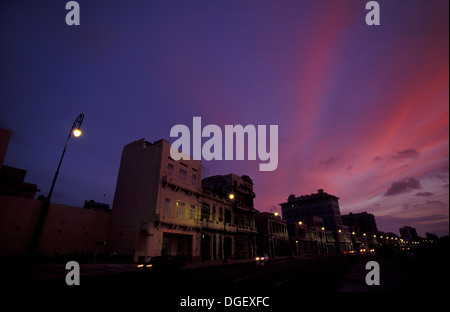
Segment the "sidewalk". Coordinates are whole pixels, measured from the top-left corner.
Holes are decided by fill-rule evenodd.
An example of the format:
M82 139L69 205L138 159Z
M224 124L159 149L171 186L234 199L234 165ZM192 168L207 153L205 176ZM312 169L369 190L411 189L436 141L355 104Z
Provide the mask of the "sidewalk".
M369 255L361 255L349 273L344 279L339 290L341 292L415 292L430 291L431 289L426 281L430 278L425 270L406 268L400 265L398 260L394 258L385 258ZM378 261L380 268L380 285L367 285L365 281L365 277L370 270L365 270L365 264L370 261Z

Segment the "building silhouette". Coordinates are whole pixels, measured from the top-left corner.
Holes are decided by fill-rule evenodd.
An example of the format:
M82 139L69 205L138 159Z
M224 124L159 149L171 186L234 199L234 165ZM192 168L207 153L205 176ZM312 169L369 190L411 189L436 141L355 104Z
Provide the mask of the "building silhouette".
M336 250L338 253L353 249L349 228L343 225L339 205L339 198L333 195L326 193L323 189L319 189L317 193L306 195L302 195L297 197L294 195L289 195L287 202L279 204L281 205L283 218L290 224L297 224L302 221L305 217L320 217L322 220L324 230L332 231L335 242Z
M352 234L352 238L353 244L355 250L364 250L368 251L373 250L377 250L379 246L379 237L380 235L376 224L375 217L372 213L362 212L360 213L350 213L346 215L342 215L342 220L343 224L349 227Z
M346 215L342 215L342 220L343 224L349 226L354 227L354 229L362 233L371 234L377 234L378 231L374 215L370 213L364 212L359 213L350 213Z
M405 226L399 229L399 230L401 238L408 241L418 241L419 239L419 237L415 228L410 226Z
M0 194L18 197L33 199L38 191L39 191L36 184L24 182L27 171L26 170L13 167L9 166L3 164L10 138L12 133L8 130L0 128Z

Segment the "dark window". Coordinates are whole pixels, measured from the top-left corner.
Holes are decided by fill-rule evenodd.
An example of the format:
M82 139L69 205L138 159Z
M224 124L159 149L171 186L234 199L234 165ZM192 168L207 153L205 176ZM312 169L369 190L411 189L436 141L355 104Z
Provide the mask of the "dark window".
M232 215L231 210L227 209L225 209L225 222L227 223L231 223Z

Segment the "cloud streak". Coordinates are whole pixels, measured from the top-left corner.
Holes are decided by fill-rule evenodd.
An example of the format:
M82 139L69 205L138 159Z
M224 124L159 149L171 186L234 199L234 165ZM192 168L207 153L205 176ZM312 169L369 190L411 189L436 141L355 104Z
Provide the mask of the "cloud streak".
M413 190L417 189L421 189L422 187L420 183L417 179L411 177L407 177L400 181L394 182L384 195L385 196L393 196L401 194L410 192Z

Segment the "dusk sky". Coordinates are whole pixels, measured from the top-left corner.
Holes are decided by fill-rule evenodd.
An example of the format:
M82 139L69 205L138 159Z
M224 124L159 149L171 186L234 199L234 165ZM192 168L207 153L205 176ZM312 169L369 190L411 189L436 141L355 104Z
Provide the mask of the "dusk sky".
M174 142L169 133L174 125L183 124L192 129L193 116L200 116L204 125L277 125L279 133L278 168L271 172L259 172L259 161L204 161L211 175L232 173L249 175L254 183L256 210L267 211L285 201L290 194L300 195L314 193L320 188L340 198L341 214L366 211L375 215L379 230L396 232L405 225L415 226L420 237L431 231L440 236L449 234L449 4L448 0L416 1L379 1L381 26L368 26L365 22L367 1L240 0L128 1L80 1L80 26L68 26L65 22L67 1L2 1L0 5L0 127L13 131L4 164L28 170L25 182L36 183L42 194L47 195L68 133L77 114L84 113L83 136L70 140L51 201L82 207L86 198L112 204L123 145L144 137L151 142L162 139Z

